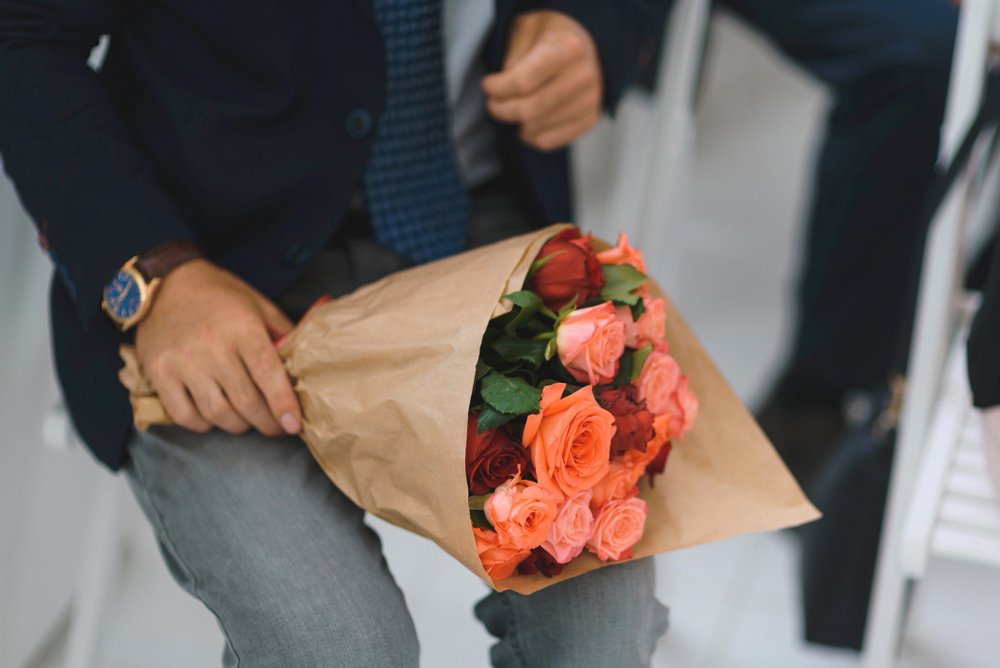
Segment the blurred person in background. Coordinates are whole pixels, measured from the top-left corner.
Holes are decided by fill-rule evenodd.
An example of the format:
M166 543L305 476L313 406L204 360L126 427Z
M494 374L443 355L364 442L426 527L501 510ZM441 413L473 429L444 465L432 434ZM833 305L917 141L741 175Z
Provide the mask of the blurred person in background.
M107 0L0 0L0 155L55 267L51 290L51 320L57 371L74 426L99 460L112 469L124 469L175 580L216 614L225 637L224 664L247 666L416 666L419 656L413 621L362 512L330 483L299 439L301 412L273 343L320 293L343 293L394 270L553 222L573 219L565 147L596 123L602 111L616 106L635 65L635 24L620 4L607 0L357 0L329 3L111 2ZM532 596L491 593L475 611L498 642L491 651L496 665L645 666L666 624L666 610L653 598L653 561L644 558L560 583ZM133 339L142 365L176 426L133 434L127 394L117 381L119 344ZM88 55L103 34L111 35L106 59L97 73L87 66Z
M791 353L778 379L758 413L758 420L801 483L808 484L846 424L842 405L849 392L870 390L884 384L898 362L898 337L911 326L905 307L911 267L923 238L919 219L937 155L957 23L957 8L950 0L721 0L723 4L760 32L793 62L828 86L834 98L817 164L797 297L798 314Z

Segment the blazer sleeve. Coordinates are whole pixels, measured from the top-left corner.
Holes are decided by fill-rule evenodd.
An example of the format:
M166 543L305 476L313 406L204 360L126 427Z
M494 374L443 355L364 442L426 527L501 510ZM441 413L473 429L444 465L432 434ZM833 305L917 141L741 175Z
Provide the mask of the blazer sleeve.
M549 10L561 12L573 18L586 28L594 40L599 55L604 77L604 106L609 112L613 112L624 93L632 83L635 75L640 42L639 12L633 0L530 0L519 4L518 13L534 10Z
M59 276L73 300L85 329L99 312L103 287L119 266L133 256L166 241L195 238L159 181L153 163L135 141L100 77L87 65L89 55L101 35L114 32L117 17L115 0L0 0L0 156L25 208L36 223Z

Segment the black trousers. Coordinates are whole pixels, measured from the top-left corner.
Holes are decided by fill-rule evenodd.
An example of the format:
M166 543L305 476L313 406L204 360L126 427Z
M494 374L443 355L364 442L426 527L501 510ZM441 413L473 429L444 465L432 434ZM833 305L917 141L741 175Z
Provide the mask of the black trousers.
M991 264L983 291L983 299L973 324L968 341L967 359L969 377L975 405L980 408L988 408L1000 405L1000 238L994 238Z
M897 338L911 324L904 305L913 258L921 241L920 212L936 158L957 23L957 11L951 0L722 0L724 4L766 36L784 55L829 86L834 98L817 164L798 294L798 321L791 360L784 374L784 384L800 394L813 392L834 397L849 389L869 387L883 381L898 359Z

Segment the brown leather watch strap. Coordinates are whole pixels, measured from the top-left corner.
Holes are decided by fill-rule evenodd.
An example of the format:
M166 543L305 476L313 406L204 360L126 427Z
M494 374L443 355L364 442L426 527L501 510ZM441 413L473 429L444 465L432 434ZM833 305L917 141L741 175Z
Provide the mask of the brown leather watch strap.
M166 276L172 270L188 261L205 256L199 246L191 240L180 240L164 243L147 251L138 257L135 265L147 281Z

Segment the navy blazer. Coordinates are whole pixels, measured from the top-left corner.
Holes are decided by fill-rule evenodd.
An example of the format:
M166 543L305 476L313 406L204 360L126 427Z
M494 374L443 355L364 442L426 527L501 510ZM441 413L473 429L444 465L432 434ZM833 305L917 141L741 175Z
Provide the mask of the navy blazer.
M0 0L0 155L55 267L51 293L51 320L57 372L76 429L98 458L114 470L123 464L132 419L127 395L117 380L118 346L126 340L100 312L102 288L119 266L133 256L169 240L194 239L210 258L273 298L289 284L331 236L361 181L384 99L384 52L370 0L262 0L247 3L230 0ZM555 8L581 21L596 41L604 73L606 105L613 108L629 81L635 61L636 25L625 0L497 0L496 19L488 49L488 70L500 69L511 22L519 12ZM540 153L520 144L514 127L497 125L497 147L507 173L542 222L572 219L567 152ZM99 73L86 66L88 55L102 34L110 35L110 47Z

